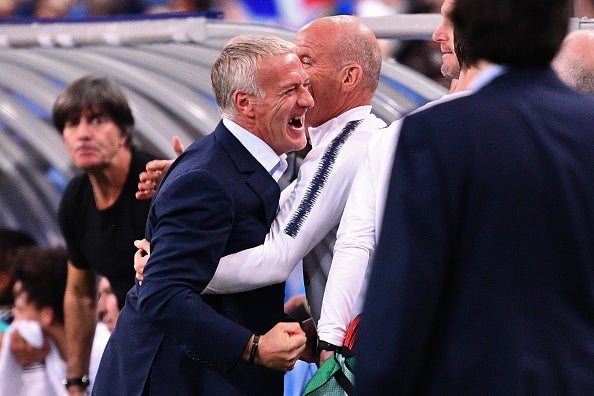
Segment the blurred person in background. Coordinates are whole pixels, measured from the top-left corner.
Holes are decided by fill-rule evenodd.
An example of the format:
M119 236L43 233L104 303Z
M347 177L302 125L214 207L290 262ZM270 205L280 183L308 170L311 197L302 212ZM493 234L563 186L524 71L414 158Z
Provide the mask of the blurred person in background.
M434 41L422 40L403 40L398 42L392 56L397 61L413 69L445 87L450 88L451 82L451 78L445 75L441 71L442 61L440 58L440 52L439 43L436 43L434 35ZM409 0L406 6L402 12L409 14L439 13L444 0Z
M112 290L109 280L105 277L99 275L99 279L97 289L98 294L97 301L97 308L98 320L102 322L106 325L110 332L114 330L120 312L120 308L116 294Z
M131 265L135 251L133 241L143 237L150 201L140 201L135 198L137 176L154 157L134 147L132 140L134 135L134 118L127 100L122 91L114 81L104 77L87 75L69 84L58 96L53 105L53 124L62 135L67 149L74 164L81 172L70 181L62 197L57 217L69 252L68 279L65 296L65 321L68 344L68 377L71 384L68 388L70 394L85 393L84 385L80 385L80 379L88 375L89 359L96 319L96 274L102 275L108 279L120 305L123 305L126 293L134 283L134 271Z
M212 0L167 0L167 1L156 4L149 5L145 11L145 13L175 13L196 12L200 12L209 11L212 4Z
M590 18L594 18L594 0L573 0L573 16L580 18L585 17Z
M66 372L67 335L64 326L64 295L67 273L67 252L65 248L27 247L16 250L9 258L9 264L15 280L14 289L15 304L13 309L14 321L9 327L3 340L0 352L0 396L29 395L61 395L66 392L63 382ZM94 379L101 355L109 336L109 331L104 324L98 323L93 344L88 382Z
M1 227L0 230L0 344L3 333L12 321L12 310L14 302L13 291L13 286L15 281L8 264L8 258L18 247L31 246L36 245L35 240L29 234L19 230Z
M69 16L72 8L76 2L75 0L39 0L33 3L34 6L32 16L36 18L65 18Z
M0 2L0 18L5 18L15 16L16 2L15 0L4 0Z
M145 5L143 0L84 0L83 3L86 10L86 15L91 17L96 16L102 16L124 14L133 14L142 13L145 9Z

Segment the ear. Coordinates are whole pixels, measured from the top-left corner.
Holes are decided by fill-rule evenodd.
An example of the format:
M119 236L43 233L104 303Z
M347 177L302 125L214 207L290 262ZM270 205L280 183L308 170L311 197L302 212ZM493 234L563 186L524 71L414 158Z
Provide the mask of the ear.
M42 327L46 329L50 327L54 322L55 317L53 308L49 307L45 307L41 308L40 320Z
M128 133L121 130L119 136L119 144L122 146L124 146L128 138Z
M233 92L233 102L239 114L245 116L249 118L253 118L254 116L253 100L252 99L253 95L248 94L245 91L237 90Z
M345 66L340 70L339 74L342 90L345 92L349 92L354 90L359 84L362 78L362 67L359 65L354 63Z

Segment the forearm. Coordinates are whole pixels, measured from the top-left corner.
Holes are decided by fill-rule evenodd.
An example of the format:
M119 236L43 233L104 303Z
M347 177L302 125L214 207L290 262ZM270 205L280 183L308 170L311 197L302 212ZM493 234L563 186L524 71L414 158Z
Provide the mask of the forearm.
M91 351L96 324L96 316L95 299L90 296L79 296L67 290L64 299L65 330L67 342L67 378L79 378L88 375Z
M376 241L376 227L377 185L367 157L356 176L346 204L337 234L337 240L334 247L334 253L324 293L320 319L318 325L318 336L322 340L338 346L342 345L348 327L353 315L353 309L362 289L369 261L375 249Z
M304 214L302 201L306 199L307 183L297 184L295 193L285 200L262 245L230 255L223 257L220 261L214 276L203 292L213 294L219 294L243 292L285 281L300 260L307 254L339 223L350 184L336 176L331 185L325 188ZM296 228L289 225L299 224Z
M314 238L303 235L300 239L295 239L283 233L279 223L274 222L272 227L263 244L222 258L219 262L215 273L203 293L212 294L221 294L242 292L283 282L286 280L299 261L311 249Z
M338 346L342 346L349 325L353 317L353 309L363 287L367 264L357 266L349 265L345 262L343 263L347 265L337 265L333 261L323 299L320 319L318 323L318 337L322 340ZM360 263L368 259L367 252L360 252Z

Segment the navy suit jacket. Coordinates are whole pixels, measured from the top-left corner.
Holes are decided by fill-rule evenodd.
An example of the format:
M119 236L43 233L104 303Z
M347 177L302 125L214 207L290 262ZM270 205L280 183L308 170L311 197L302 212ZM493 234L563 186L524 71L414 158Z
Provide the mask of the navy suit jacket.
M381 234L371 274L359 338L356 386L358 395L582 395L594 393L594 97L575 92L562 84L551 69L510 70L471 95L435 106L404 119L391 178Z
M151 242L151 256L144 271L145 278L141 286L137 284L131 289L102 359L93 392L97 395L256 395L282 395L284 373L246 364L240 357L252 333L263 334L283 319L284 283L248 292L228 295L204 296L199 295L211 279L221 256L261 244L276 213L280 191L274 179L224 126L221 121L213 133L195 142L174 162L153 199L147 222L146 236Z

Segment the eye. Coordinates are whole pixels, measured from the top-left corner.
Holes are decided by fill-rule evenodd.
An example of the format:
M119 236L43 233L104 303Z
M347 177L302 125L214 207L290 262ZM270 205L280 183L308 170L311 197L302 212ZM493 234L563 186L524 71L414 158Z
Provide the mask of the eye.
M312 63L311 64L311 59L307 57L302 57L301 60L302 65L304 69L311 67Z
M101 114L96 114L98 115L93 115L89 117L88 123L91 125L96 126L100 126L110 121L110 119L108 116Z

